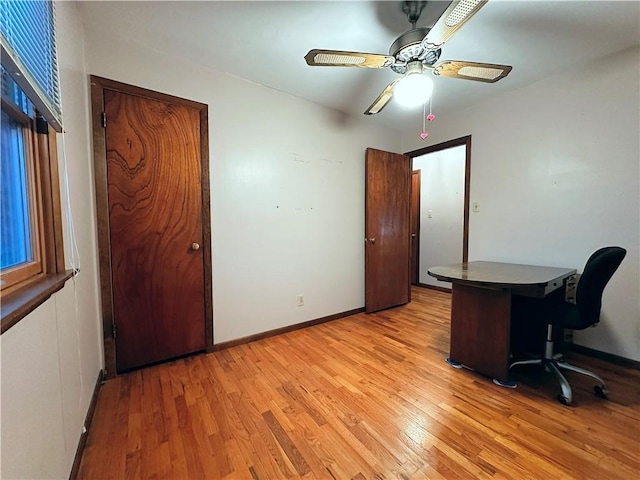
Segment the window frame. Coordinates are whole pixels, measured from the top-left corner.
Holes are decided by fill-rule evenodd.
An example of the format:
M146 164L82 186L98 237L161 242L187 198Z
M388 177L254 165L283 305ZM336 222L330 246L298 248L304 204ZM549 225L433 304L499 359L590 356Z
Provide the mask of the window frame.
M43 213L39 199L41 195L41 186L39 162L35 159L40 155L35 143L34 123L27 115L12 107L11 103L2 98L2 111L21 127L25 156L24 160L26 173L26 185L29 208L29 225L32 260L4 269L0 270L0 291L9 292L19 284L44 271L42 251L43 244L41 232L42 228Z
M34 261L8 268L1 272L0 276L5 283L0 289L0 335L4 333L50 297L55 292L61 289L66 281L73 276L73 270L65 270L62 225L62 213L60 201L60 188L58 170L57 141L55 129L41 118L31 119L3 97L1 104L2 110L8 115L22 125L25 138L25 149L28 189L31 203L30 207L31 237Z
M65 282L78 271L65 269L62 227L63 219L60 203L60 186L58 173L57 132L62 132L62 110L60 76L57 54L55 0L47 0L38 4L1 2L0 9L2 13L0 24L0 55L3 73L9 76L37 111L22 112L14 99L0 95L2 110L12 118L19 119L28 140L25 144L26 169L31 169L26 190L31 202L29 213L31 225L31 240L36 263L6 268L2 274L2 280L8 283L0 287L0 335L5 332L63 287ZM45 63L45 71L40 71L41 61ZM46 18L45 22L40 21L43 11Z

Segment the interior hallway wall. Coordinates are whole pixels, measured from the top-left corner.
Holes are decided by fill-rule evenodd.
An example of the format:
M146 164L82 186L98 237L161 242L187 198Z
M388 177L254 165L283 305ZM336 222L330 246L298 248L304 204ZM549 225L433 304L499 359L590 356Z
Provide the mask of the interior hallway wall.
M463 145L419 156L413 159L413 169L421 171L420 245L419 282L424 284L450 288L450 283L440 281L428 275L427 271L430 267L462 262L463 246L465 170L466 154L466 146Z

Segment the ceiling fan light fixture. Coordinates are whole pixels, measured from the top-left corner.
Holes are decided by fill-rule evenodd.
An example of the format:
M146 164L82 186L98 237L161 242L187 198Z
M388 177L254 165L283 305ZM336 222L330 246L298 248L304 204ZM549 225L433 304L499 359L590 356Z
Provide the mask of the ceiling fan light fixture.
M404 107L414 107L423 104L430 99L433 89L433 82L431 78L423 73L423 65L418 61L410 63L407 67L407 72L398 82L394 88L394 100L400 105Z
M409 107L414 107L425 103L431 96L433 89L433 82L431 78L422 73L416 73L412 74L408 74L400 80L394 89L394 98L400 106Z

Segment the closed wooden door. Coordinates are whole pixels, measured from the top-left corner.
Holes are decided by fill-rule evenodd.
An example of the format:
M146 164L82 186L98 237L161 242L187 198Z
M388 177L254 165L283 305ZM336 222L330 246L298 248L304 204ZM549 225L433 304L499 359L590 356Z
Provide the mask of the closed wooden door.
M419 256L420 234L420 196L421 174L421 170L413 170L411 178L411 256L410 273L411 283L415 285L419 284Z
M204 249L202 215L200 112L196 109L178 104L110 90L104 90L106 166L108 199L113 310L117 370L120 371L205 349L205 307L203 253Z
M410 200L411 178L411 160L408 156L367 148L366 154L365 243L365 306L367 313L407 303L410 299Z

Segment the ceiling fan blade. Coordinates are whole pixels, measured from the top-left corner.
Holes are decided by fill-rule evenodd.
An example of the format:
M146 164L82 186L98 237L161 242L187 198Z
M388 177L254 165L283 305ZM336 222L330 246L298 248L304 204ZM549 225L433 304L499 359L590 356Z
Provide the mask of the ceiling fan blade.
M391 66L396 62L394 56L357 52L313 49L304 57L308 65L313 66L339 66L369 68L383 68Z
M393 97L393 91L395 84L401 79L396 79L387 85L387 86L376 99L363 114L370 115L379 113Z
M435 65L433 69L433 74L441 76L471 80L489 83L494 83L507 76L512 69L513 66L473 62L459 61L444 61Z
M439 48L455 34L457 30L485 5L488 0L454 0L434 25L422 41L422 46L428 50L434 50Z

